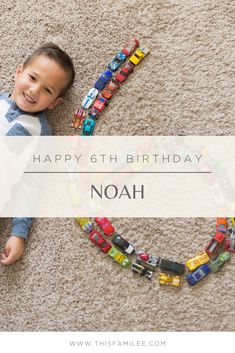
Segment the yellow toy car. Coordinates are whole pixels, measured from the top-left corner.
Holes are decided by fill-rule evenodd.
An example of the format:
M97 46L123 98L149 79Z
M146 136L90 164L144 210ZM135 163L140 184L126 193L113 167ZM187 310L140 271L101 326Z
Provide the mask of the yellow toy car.
M129 61L135 65L138 65L141 60L148 54L150 50L146 47L141 47L137 49L134 54L130 57Z
M195 270L197 268L202 265L207 263L208 261L209 263L209 257L207 253L205 252L203 252L201 253L195 257L188 260L186 263L187 268L191 271Z
M235 217L231 217L231 221L234 227L235 227Z
M169 285L169 284L175 287L180 287L182 284L182 277L178 276L171 276L165 273L160 273L159 278L159 284L164 284Z
M77 217L76 220L77 223L81 226L82 230L86 232L86 233L90 233L93 229L93 223L88 219L90 218L84 217Z

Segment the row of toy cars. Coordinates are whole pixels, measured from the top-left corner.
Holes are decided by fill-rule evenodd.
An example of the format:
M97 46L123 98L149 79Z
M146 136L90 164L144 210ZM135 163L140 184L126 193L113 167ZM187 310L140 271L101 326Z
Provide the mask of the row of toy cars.
M182 283L182 279L181 275L185 272L185 265L175 262L159 258L157 256L148 254L142 249L138 250L120 235L116 233L115 229L106 217L96 217L95 220L106 236L110 237L111 241L106 240L99 230L94 229L93 223L87 218L82 218L78 217L76 220L83 230L87 233L90 240L99 247L102 252L107 254L124 268L130 267L133 272L150 279L153 277L154 271L157 267L164 271L169 271L175 273L175 275L170 275L165 273L161 273L159 279L159 284L170 284L178 288ZM128 255L136 255L136 260L133 264Z
M107 254L123 267L127 267L131 264L131 260L114 246L109 241L105 239L99 231L94 228L93 222L90 221L89 218L82 218L78 217L76 220L83 230L87 233L89 238L95 245L99 247L102 252ZM107 236L115 235L115 230L107 218L103 217L98 217L94 219L96 222ZM120 240L125 239L121 238L115 242L115 238L113 238L113 243L117 245L123 246L126 244L121 243Z
M195 257L191 259L186 262L186 266L190 272L186 277L187 282L191 285L194 285L200 281L204 278L211 272L215 272L219 271L224 264L231 258L229 252L235 252L235 228L228 228L227 218L217 218L216 225L216 233L211 239L205 248L205 250Z
M81 128L82 125L82 136L89 136L93 134L95 126L96 120L100 114L105 108L113 96L119 88L121 83L125 81L128 76L133 72L135 66L149 53L149 49L145 47L139 47L139 40L134 36L124 47L121 51L117 53L113 59L108 65L108 69L103 72L82 101L82 109L77 109L74 115L71 125L74 129ZM119 69L120 69L118 73L114 75L114 73ZM130 59L125 63L125 62L128 57Z
M147 253L143 249L138 250L130 243L121 236L117 234L114 227L106 217L96 217L95 220L106 236L110 237L111 241L106 240L100 232L94 228L93 222L86 218L76 218L76 220L81 227L88 235L90 240L99 247L102 252L107 254L124 268L130 267L133 272L151 279L157 266L162 271L159 276L159 284L170 285L176 287L180 287L183 282L183 276L186 268L190 271L186 276L186 280L190 285L194 285L200 281L211 272L217 272L230 257L229 252L235 252L235 228L228 228L227 218L217 218L216 233L207 245L205 251L187 261L186 265L172 261L163 259ZM136 261L132 263L128 255L136 255ZM233 219L233 225L235 224L235 220Z

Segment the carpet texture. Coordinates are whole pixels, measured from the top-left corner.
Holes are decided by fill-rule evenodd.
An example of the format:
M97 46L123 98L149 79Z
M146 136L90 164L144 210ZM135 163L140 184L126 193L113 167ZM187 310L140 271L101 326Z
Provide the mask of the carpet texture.
M151 49L151 53L136 69L114 98L96 125L95 135L234 135L235 78L234 74L235 24L235 4L233 0L147 0L121 0L65 1L31 0L24 2L16 0L2 0L0 6L1 44L0 59L1 91L12 90L12 78L16 67L31 51L44 42L53 41L69 53L74 60L77 75L74 87L68 95L65 104L57 108L49 114L49 120L56 135L67 135L71 133L70 122L73 112L106 64L134 33ZM159 287L156 278L151 282L119 267L92 245L72 219L36 219L33 225L27 245L25 255L19 262L9 267L0 266L0 330L5 331L159 331L230 331L235 329L235 284L234 280L235 256L217 275L212 275L194 288L189 287L185 282L181 290L165 287ZM117 218L112 220L118 232L138 247L163 257L183 262L203 249L214 229L214 219L145 219ZM10 219L0 219L1 248L10 233Z

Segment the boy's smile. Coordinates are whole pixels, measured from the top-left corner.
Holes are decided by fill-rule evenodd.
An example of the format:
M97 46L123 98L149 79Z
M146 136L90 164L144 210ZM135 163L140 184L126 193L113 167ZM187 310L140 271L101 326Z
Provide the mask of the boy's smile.
M60 97L60 93L68 82L69 79L68 74L56 61L44 55L40 55L33 59L24 68L21 64L17 69L15 75L15 84L11 98L15 101L19 108L25 112L34 113L47 109L51 109L64 100Z

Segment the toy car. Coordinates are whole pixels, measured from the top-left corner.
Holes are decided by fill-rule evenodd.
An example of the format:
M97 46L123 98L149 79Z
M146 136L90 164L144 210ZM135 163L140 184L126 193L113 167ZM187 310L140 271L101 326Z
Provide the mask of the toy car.
M112 246L109 242L105 240L101 234L101 233L96 230L93 230L89 235L89 239L100 248L100 250L104 253L108 253L108 252L112 247Z
M74 129L79 128L81 127L85 118L85 111L81 109L77 109L74 114L73 119L71 125Z
M212 272L216 272L222 267L224 263L230 259L230 255L229 252L225 251L223 252L221 252L214 260L210 262L209 266Z
M141 263L148 267L153 268L155 268L157 265L159 261L159 258L157 256L151 255L150 255L143 250L141 248L137 253L137 263Z
M129 42L127 42L122 50L122 53L126 55L126 56L130 56L133 52L134 50L138 48L139 44L139 40L134 36Z
M149 49L146 47L141 47L139 48L138 48L134 54L130 57L129 61L135 65L138 65L141 60L149 53Z
M128 61L122 69L121 69L119 73L117 73L115 77L116 81L120 82L121 83L125 81L128 76L128 75L132 73L134 69L134 65L129 62Z
M77 223L81 226L82 230L86 232L86 233L90 233L93 229L93 223L88 219L90 218L84 217L77 217L76 220Z
M193 258L189 259L186 263L187 268L191 271L195 270L195 269L201 265L206 263L209 262L209 257L207 253L205 252L203 252Z
M131 269L134 273L138 273L142 276L146 276L149 280L150 279L153 277L153 271L149 269L138 263L134 263L131 265Z
M230 239L230 247L234 249L235 247L235 229L233 228L232 227L232 232L231 233L229 241Z
M114 233L115 230L111 223L109 222L108 218L104 217L96 217L95 220L96 222L100 227L106 235L110 235Z
M113 241L114 245L118 246L120 249L128 254L133 254L133 253L135 250L134 246L127 241L119 235L120 234L115 233L112 238L112 243Z
M226 239L226 243L225 247L228 252L232 252L235 253L235 229L233 228L232 227L232 232L229 239Z
M179 276L171 276L167 274L163 273L160 273L159 278L159 284L164 284L169 285L169 284L175 287L180 287L182 284L182 278Z
M96 99L93 106L93 112L95 108L98 112L99 112L103 110L104 110L106 102L107 102L107 99L103 97L98 97L97 101Z
M99 110L98 109L94 107L94 106L93 104L91 111L88 115L91 119L97 119L99 114Z
M82 106L84 109L88 109L92 104L98 94L98 89L97 89L93 87L94 88L91 88L85 97L82 102Z
M180 263L175 262L167 260L161 259L160 262L160 268L163 270L170 271L174 272L178 274L183 274L185 271L185 265Z
M90 118L86 118L83 123L82 134L82 136L88 136L92 135L95 127L95 120Z
M210 273L211 271L210 267L208 265L204 264L199 267L194 271L192 273L188 274L186 278L187 282L191 285L194 285L200 281Z
M223 233L227 233L228 225L227 218L217 218L216 221L216 231L219 232Z
M94 109L92 106L93 114L92 111L89 112L88 117L89 119L96 120L98 117L98 113L99 113L97 109L93 110Z
M100 90L104 89L104 88L109 81L111 80L112 76L112 72L109 70L107 70L103 72L100 76L96 82L94 86L96 89Z
M125 268L130 266L131 265L131 261L126 255L121 252L116 248L114 246L108 251L108 255L115 261L121 265L121 266Z
M124 53L120 52L118 52L114 58L111 63L108 64L108 68L112 71L116 71L125 60L126 59L126 55Z
M235 217L232 217L230 218L233 226L235 227Z
M113 80L111 80L107 86L101 93L103 97L107 99L111 99L115 92L118 90L119 86L118 82L117 82Z
M208 255L212 256L217 254L222 247L223 247L225 239L225 235L222 233L217 232L215 235L208 244L205 249Z

